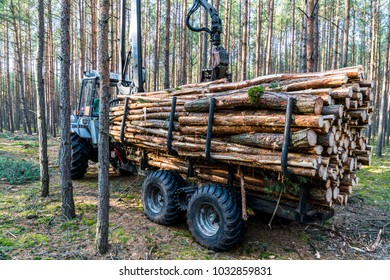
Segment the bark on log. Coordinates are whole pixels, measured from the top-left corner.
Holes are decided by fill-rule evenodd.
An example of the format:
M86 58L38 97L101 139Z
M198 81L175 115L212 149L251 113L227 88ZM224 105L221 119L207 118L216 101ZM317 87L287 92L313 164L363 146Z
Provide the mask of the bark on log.
M263 148L277 150L281 150L283 146L284 140L284 134L266 133L250 133L248 134L241 134L232 136L225 138L229 143L229 141L240 144L245 145L254 146ZM314 131L309 129L299 131L291 133L290 148L307 148L316 145L317 141L317 136Z
M249 93L251 89L246 89L241 91L229 94L220 95L214 97L216 102L215 105L216 110L225 109L231 109L237 107L241 107L258 108L280 110L286 110L287 102L289 95L283 94L284 93L268 92L258 93L258 97L249 97ZM323 104L323 100L319 97L308 95L294 95L294 112L304 114L314 114L318 115L321 114ZM187 102L184 106L187 112L206 112L209 110L210 102L210 98L203 98L198 100Z
M240 113L238 112L230 113L224 113L218 112L214 114L214 124L218 126L239 126L243 125L250 126L284 126L285 122L285 114L280 114L270 111L248 111ZM318 128L322 128L324 125L324 121L322 115L293 115L291 125L297 127ZM193 113L188 116L183 116L179 117L179 123L182 125L207 125L208 121L208 114L197 113Z

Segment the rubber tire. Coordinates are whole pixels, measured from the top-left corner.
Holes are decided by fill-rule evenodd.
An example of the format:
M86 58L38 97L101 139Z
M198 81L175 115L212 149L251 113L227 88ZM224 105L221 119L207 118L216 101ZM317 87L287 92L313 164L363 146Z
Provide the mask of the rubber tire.
M243 234L244 223L241 217L241 208L236 198L236 195L220 185L216 184L210 184L200 188L194 193L189 202L187 213L187 222L190 230L193 236L198 243L207 248L216 251L225 251L231 249L239 243ZM207 234L201 221L201 216L204 211L204 207L213 208L219 219L219 226L216 227L216 232L210 232Z
M85 139L79 137L76 133L72 133L70 137L71 142L72 146L72 157L71 174L71 178L74 179L79 179L83 178L85 174L88 167L88 163L89 155L91 151L91 146L89 142Z
M144 212L150 220L158 224L167 225L174 224L183 219L184 213L178 208L178 202L177 191L182 185L183 180L181 176L171 171L163 170L155 171L149 174L144 181L142 187L142 200L144 208ZM156 201L156 196L159 195L162 200L160 203Z
M133 172L126 170L127 169L118 168L119 174L122 176L129 176L133 175Z

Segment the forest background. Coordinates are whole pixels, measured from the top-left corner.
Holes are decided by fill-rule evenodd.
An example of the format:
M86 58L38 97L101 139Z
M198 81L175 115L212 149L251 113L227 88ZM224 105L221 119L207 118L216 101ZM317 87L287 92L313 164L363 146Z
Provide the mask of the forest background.
M262 75L277 73L322 71L352 65L363 65L366 72L365 78L375 80L373 124L370 137L378 133L378 122L382 113L383 127L382 139L389 139L388 85L389 1L383 0L269 0L265 1L245 0L212 0L223 22L223 33L222 44L230 54L230 71L234 82ZM185 17L192 4L190 0L145 0L141 2L143 60L147 75L146 91L175 87L188 83L199 82L201 69L210 64L211 43L207 34L191 32L185 25ZM23 130L29 134L37 131L36 110L36 73L38 38L37 1L25 0L0 0L0 130ZM97 70L97 41L99 6L98 0L71 1L71 38L70 97L74 110L84 71ZM60 0L45 0L45 26L44 75L47 124L49 133L55 137L58 133L59 118L60 52ZM120 0L110 0L109 35L110 71L119 73ZM210 20L204 9L199 9L190 20L193 26L210 26ZM131 41L126 40L128 49Z

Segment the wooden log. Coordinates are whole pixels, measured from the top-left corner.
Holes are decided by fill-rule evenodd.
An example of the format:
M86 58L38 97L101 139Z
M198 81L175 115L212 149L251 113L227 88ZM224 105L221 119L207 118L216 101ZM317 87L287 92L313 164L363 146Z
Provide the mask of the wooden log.
M165 120L160 120L153 119L144 121L143 120L139 121L133 121L129 122L130 125L144 127L155 128L159 128L168 129L169 125L169 121ZM180 129L180 125L178 122L174 122L174 130L178 130Z
M340 188L340 193L352 194L353 192L353 186L340 185L339 190Z
M240 134L228 137L225 137L226 141L230 141L234 143L270 149L281 150L283 146L284 140L284 134L266 133L249 133L247 134ZM314 130L306 129L291 133L290 144L289 148L306 148L311 147L316 145L317 141L317 136Z
M322 110L322 115L333 115L337 118L342 118L344 110L344 105L338 104L340 105L336 105L324 106Z
M353 88L352 87L349 87L345 88L340 88L332 89L330 93L330 96L334 99L339 99L350 98L352 96L353 92Z
M306 81L293 83L280 87L281 92L282 91L293 91L304 90L310 88L314 89L317 88L327 88L338 87L343 85L348 81L348 77L346 75L342 74L341 75L329 76L321 78L317 78L308 80Z
M325 189L313 188L309 190L309 199L313 200L322 201L324 200L329 203L332 201L333 193L333 192L332 188Z
M215 113L214 118L214 125L237 126L245 125L254 126L284 126L285 120L285 115L267 111L254 111L250 112L246 111L241 113L237 112L227 114L219 112ZM322 128L324 124L323 116L319 115L293 115L291 125L297 127L318 128ZM208 114L197 113L193 113L188 116L182 116L178 118L181 125L207 125L208 121Z
M161 119L165 120L168 119L170 116L170 112L161 112L159 113L155 113L141 114L137 115L127 114L126 119L126 120L130 121L135 120L142 120ZM175 113L175 119L176 119L182 116L187 116L188 113L184 112L177 112L179 113Z
M236 126L214 125L212 129L213 135L226 135L248 133L284 133L284 126L246 126L248 125ZM183 134L188 135L205 135L207 131L207 126L203 125L204 126L190 125L180 125L180 130ZM326 133L329 127L325 127L321 128L311 128L314 132L319 133ZM291 127L291 132L296 132L303 129L301 127Z
M256 88L250 88L237 92L215 96L215 106L216 110L225 109L231 109L237 107L243 107L258 108L280 110L286 110L287 105L288 95L282 93L268 92L263 92L259 90L251 95L251 90L256 91ZM304 114L314 114L318 115L322 113L323 101L320 97L309 95L296 95L294 98L294 112ZM203 98L201 99L192 101L185 103L185 109L189 112L206 112L209 110L210 102L210 98Z

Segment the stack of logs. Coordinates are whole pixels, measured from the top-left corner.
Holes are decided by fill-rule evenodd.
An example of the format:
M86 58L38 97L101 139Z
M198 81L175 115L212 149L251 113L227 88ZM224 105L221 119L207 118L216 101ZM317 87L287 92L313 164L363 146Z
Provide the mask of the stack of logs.
M363 79L363 70L361 66L357 66L324 72L295 74L280 74L263 76L241 82L228 83L224 80L198 84L190 84L174 89L123 96L118 96L122 103L110 109L111 124L110 133L115 141L121 142L121 128L124 120L124 141L128 148L128 158L138 164L142 157L146 158L149 166L176 171L187 175L190 158L192 175L196 178L217 183L227 184L229 170L234 170L234 185L239 187L242 182L246 189L256 191L268 196L277 197L290 201L299 199L299 188L302 183L309 186L309 201L313 204L329 207L335 204L345 204L352 189L358 182L355 171L371 163L371 147L367 145L366 128L372 116L372 82ZM290 176L286 177L282 174L281 159L284 136L285 114L288 97L293 97L294 101L291 128L291 135L287 165ZM210 147L212 164L207 160L205 151L210 102L210 97L214 97L215 101L211 143ZM171 145L167 140L169 133L169 119L174 116L171 129ZM173 96L176 100L175 113L171 115ZM126 116L124 105L126 96L128 100Z

